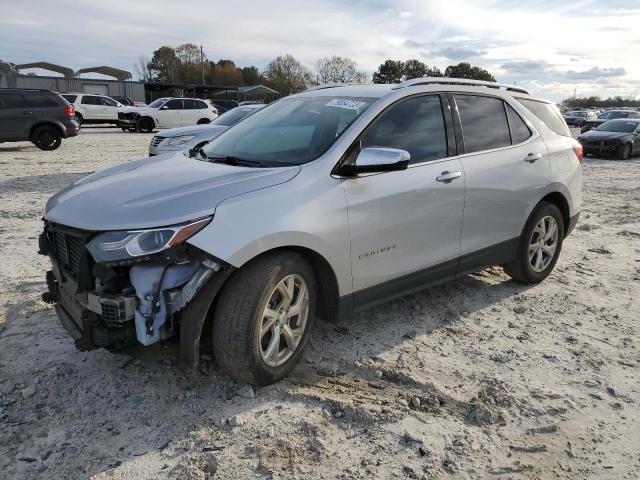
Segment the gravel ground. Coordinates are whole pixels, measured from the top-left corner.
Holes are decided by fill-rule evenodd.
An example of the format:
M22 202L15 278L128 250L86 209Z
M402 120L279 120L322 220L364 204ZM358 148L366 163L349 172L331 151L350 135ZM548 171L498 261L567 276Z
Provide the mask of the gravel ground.
M523 286L510 280L498 267L375 308L338 325L318 323L301 364L289 378L273 386L253 389L224 377L205 353L199 376L183 377L175 368L175 346L157 346L133 358L100 351L78 353L50 307L39 300L49 262L36 254L42 207L49 196L84 174L144 155L150 135L123 133L117 128L86 128L79 137L66 140L56 152L41 152L28 143L0 144L0 395L0 468L3 478L94 479L155 478L389 478L636 479L640 470L640 375L639 333L640 303L640 157L627 161L588 159L584 162L585 202L580 225L567 241L554 273L539 286Z

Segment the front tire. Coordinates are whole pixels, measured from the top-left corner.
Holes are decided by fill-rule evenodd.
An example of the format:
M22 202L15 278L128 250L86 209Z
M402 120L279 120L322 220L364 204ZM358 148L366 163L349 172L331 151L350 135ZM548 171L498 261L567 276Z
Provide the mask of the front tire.
M224 371L237 381L260 385L266 385L276 382L288 374L297 363L306 343L315 318L316 304L316 277L313 269L303 256L293 252L280 252L265 255L253 260L232 275L222 291L216 305L212 332L214 352L217 362Z
M147 117L142 117L144 118L139 119L136 126L137 126L137 131L143 133L151 133L155 127L153 120Z
M627 143L628 144L620 145L616 150L616 155L618 159L622 160L626 160L630 158L632 150L632 148L631 144Z
M35 128L31 135L31 141L41 150L49 151L57 149L61 144L62 137L61 133L56 127L46 125Z
M562 214L556 205L546 202L541 202L534 210L530 216L519 239L515 260L503 266L506 273L512 278L520 282L532 284L539 283L550 274L554 267L561 251L565 228Z
M198 120L197 124L199 125L208 124L210 123L210 120L206 118L201 118L203 119Z

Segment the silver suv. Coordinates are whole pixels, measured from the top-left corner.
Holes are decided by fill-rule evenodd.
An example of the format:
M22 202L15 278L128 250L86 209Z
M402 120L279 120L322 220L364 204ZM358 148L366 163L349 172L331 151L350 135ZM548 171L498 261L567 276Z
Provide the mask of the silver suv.
M279 100L222 133L191 159L182 153L138 160L86 176L54 196L47 202L39 250L53 261L44 300L55 303L59 319L82 351L102 346L115 351L133 345L149 345L176 335L179 339L181 363L191 368L197 367L201 337L212 342L217 363L236 380L265 385L284 377L298 361L316 316L333 322L353 312L492 265L501 265L514 280L537 284L552 272L565 238L577 222L582 198L581 147L573 138L555 106L519 88L492 83L436 78L419 78L396 85L323 86Z

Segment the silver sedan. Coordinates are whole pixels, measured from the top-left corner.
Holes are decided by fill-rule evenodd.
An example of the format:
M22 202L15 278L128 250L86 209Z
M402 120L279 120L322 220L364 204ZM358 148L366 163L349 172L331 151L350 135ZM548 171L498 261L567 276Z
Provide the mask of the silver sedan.
M151 156L189 149L194 149L198 150L232 126L259 110L266 106L262 104L252 104L237 107L221 115L209 124L169 129L155 135L151 140L149 146L149 156Z

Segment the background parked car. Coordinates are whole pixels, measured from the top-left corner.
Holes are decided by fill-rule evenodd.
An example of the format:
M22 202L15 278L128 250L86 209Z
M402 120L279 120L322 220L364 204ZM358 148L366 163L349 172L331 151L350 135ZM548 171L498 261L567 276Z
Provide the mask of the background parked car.
M110 97L101 95L78 93L64 93L60 95L74 106L76 119L79 124L118 124L118 113L124 105Z
M239 102L235 100L219 100L211 100L212 104L217 108L220 114L224 113L235 108L239 106Z
M74 119L74 107L63 98L57 94L44 90L18 89L0 89L0 142L30 141L43 150L55 150L60 146L62 138L72 137L78 134L79 126Z
M640 112L635 111L631 110L609 110L599 115L597 119L589 120L584 122L581 129L581 132L584 133L603 124L609 120L631 118L629 119L640 118Z
M265 107L265 105L250 104L252 105L241 106L221 115L210 123L205 125L198 125L191 127L185 127L167 130L154 136L151 141L149 147L149 156L159 155L159 154L188 149L193 149L194 154L203 146L218 136L229 128L257 111Z
M567 125L579 127L586 121L596 120L597 116L596 113L589 111L573 111L567 113L564 117Z
M608 121L597 127L585 133L577 139L582 144L585 154L591 154L607 156L615 156L620 159L625 160L635 153L640 153L640 119L618 119Z
M119 102L124 106L136 106L134 101L130 99L127 97L118 96L114 96L110 98L112 98L117 101Z
M119 114L119 126L124 130L135 131L149 133L158 128L171 128L201 124L207 124L218 117L218 112L208 103L202 99L165 97L156 100L145 107L125 107Z

